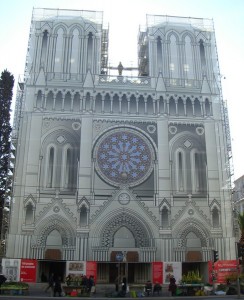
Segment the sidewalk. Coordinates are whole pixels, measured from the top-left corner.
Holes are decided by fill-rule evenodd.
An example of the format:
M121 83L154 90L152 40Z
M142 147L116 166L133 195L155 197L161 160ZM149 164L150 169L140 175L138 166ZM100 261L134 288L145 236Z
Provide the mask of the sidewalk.
M95 298L93 299L100 298L98 299L105 298L103 299L115 298L119 298L117 297L116 296L115 289L115 285L113 284L100 284L96 285L96 293L92 294L89 298ZM50 289L46 293L45 290L47 286L47 283L29 283L29 295L26 297L36 297L34 298L41 297L45 297L50 298L48 297L53 297L52 292ZM159 294L152 295L148 297L142 297L144 298L148 298L152 297L155 298L164 297L164 299L169 298L169 294L168 291L163 289ZM65 297L65 296L61 298L65 298L72 299L80 298L78 299L84 298L88 298L86 297ZM130 293L128 293L125 298L131 298Z

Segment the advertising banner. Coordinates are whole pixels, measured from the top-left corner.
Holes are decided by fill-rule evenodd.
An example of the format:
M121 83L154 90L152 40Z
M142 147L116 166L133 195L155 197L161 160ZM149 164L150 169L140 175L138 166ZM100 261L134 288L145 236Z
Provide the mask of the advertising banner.
M70 274L71 275L78 277L82 275L86 275L86 262L84 261L67 261L66 266L66 275Z
M153 271L153 284L159 283L160 284L164 283L163 282L163 263L161 262L154 262L152 263Z
M8 281L20 281L20 259L7 259L3 258L2 261L2 273L4 274Z
M93 261L87 261L86 264L86 274L88 278L91 276L95 277L94 278L94 282L96 283L97 273L97 262Z
M37 260L27 259L21 259L20 272L20 281L25 282L36 282L36 278L37 264Z
M218 261L214 263L211 261L208 262L209 278L209 282L212 283L219 283L226 284L226 277L229 275L233 274L237 274L238 270L237 269L237 261L235 260L218 260Z
M163 265L163 274L164 284L169 284L171 275L172 277L173 275L177 283L179 283L180 279L181 281L182 273L182 266L181 262L164 262Z

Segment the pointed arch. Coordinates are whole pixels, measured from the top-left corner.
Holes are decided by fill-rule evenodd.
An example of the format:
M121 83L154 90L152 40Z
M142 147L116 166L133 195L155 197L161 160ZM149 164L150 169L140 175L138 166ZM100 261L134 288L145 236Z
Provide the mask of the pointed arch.
M170 78L180 78L180 73L179 64L180 60L178 55L179 51L178 52L179 37L177 33L173 31L172 31L167 34L167 39L169 43L169 55L170 63L169 61L170 66L169 75L170 73Z
M185 151L181 148L180 148L176 150L175 155L175 173L176 191L179 192L185 192L186 190L186 162Z
M42 220L42 221L37 228L35 235L37 238L36 242L36 246L43 247L47 246L46 245L47 238L52 231L57 230L59 233L61 237L62 243L62 247L74 247L75 245L75 233L73 228L67 219L59 215L55 214L48 217Z
M141 220L140 216L125 209L124 210L114 211L112 215L107 215L103 224L97 224L96 236L100 236L100 246L105 247L105 248L114 246L114 237L116 233L121 228L127 228L129 232L131 232L135 241L135 247L139 248L142 247L150 247L154 246L153 233L147 224Z
M218 203L215 198L210 205L210 209L212 220L212 224L213 228L219 228L220 226L220 219L221 211L219 203Z
M64 36L66 33L64 26L58 26L55 30L55 34L57 35L56 40L55 56L54 61L54 72L57 73L61 73L63 70L63 66L64 60L63 62L64 50Z
M194 241L188 240L191 239L191 233L192 233L199 239L200 243L199 248L207 247L211 247L210 243L209 236L211 236L209 229L203 223L198 220L194 218L186 218L185 220L179 223L176 227L173 232L175 235L178 241L178 246L188 248L195 248L195 244Z
M75 73L75 74L79 72L79 65L80 47L80 40L79 35L80 37L80 32L79 27L78 29L76 25L71 32L72 39L72 43L70 56L69 61L69 69L71 74Z
M57 151L56 146L55 144L49 144L47 148L46 147L46 151L45 158L46 156L45 167L45 181L44 186L50 188L56 187L55 186L55 175L56 177L55 171L57 155Z
M85 196L79 201L78 206L78 211L79 215L78 222L79 226L82 227L87 226L89 221L89 203Z
M184 73L184 77L188 79L194 79L194 56L192 44L193 44L193 36L188 33L187 33L182 37L185 44L185 56L183 68Z
M32 195L31 195L25 200L24 204L25 218L25 225L30 225L34 223L35 215L36 202Z

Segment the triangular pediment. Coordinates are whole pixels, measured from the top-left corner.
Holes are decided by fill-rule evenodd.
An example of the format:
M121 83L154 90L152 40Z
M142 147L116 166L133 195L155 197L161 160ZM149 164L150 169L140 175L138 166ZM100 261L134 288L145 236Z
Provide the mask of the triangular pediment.
M185 206L180 210L178 212L173 218L171 223L174 227L181 223L183 221L190 218L198 219L200 222L205 224L205 226L209 228L209 227L211 223L210 219L207 216L196 204L197 203L193 200L189 201L188 199L185 203Z
M73 214L65 203L63 203L63 200L59 198L55 197L56 198L52 198L51 202L46 205L38 215L36 219L36 224L37 224L43 220L43 219L54 215L59 215L57 216L62 217L69 220L69 221L75 225L76 223L76 219Z

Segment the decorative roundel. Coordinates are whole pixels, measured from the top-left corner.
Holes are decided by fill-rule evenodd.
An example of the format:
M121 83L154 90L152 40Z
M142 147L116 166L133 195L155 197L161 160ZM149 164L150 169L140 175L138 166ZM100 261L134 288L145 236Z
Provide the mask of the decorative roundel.
M117 186L123 185L134 186L139 184L146 180L152 172L153 166L154 154L153 149L149 141L141 134L131 129L118 128L105 134L98 142L95 148L96 165L96 169L102 179L108 182L109 184Z
M79 130L81 126L82 125L78 122L73 122L72 124L72 128L75 130Z
M196 129L196 133L199 135L203 135L204 133L204 128L202 127L197 127Z
M53 209L54 212L57 213L61 210L60 209L58 206L55 206Z
M125 205L129 203L130 201L130 196L126 193L121 193L118 198L118 199L120 203L120 204Z
M177 130L177 127L175 126L169 126L169 132L172 134L176 134Z
M148 125L147 127L147 131L151 134L153 134L156 130L156 126L154 125Z

